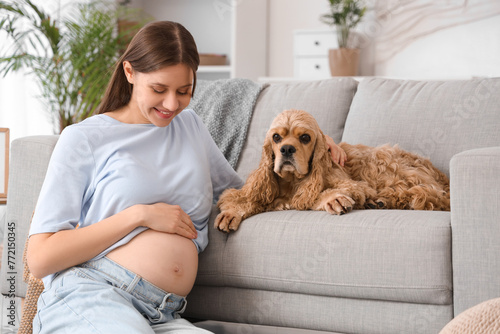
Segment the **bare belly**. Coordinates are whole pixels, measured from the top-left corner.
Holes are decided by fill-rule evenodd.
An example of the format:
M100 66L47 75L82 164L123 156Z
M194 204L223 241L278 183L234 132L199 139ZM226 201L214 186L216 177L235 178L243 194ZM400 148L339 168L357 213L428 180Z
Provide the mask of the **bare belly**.
M151 283L168 292L176 294L180 296L185 296L191 291L196 277L198 264L198 255L196 247L192 240L182 237L178 235L159 232L152 230L146 230L135 237L128 243L111 251L107 256L110 259L139 275Z

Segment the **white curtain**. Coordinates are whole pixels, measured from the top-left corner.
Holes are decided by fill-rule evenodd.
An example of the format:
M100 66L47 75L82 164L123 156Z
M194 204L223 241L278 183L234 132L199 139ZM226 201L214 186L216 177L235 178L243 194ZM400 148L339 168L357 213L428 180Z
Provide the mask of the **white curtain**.
M17 138L30 135L49 134L53 134L53 128L47 111L45 107L38 98L39 90L37 86L33 81L32 77L20 72L16 73L12 73L5 77L0 77L0 127L6 127L10 129L10 136L11 141Z

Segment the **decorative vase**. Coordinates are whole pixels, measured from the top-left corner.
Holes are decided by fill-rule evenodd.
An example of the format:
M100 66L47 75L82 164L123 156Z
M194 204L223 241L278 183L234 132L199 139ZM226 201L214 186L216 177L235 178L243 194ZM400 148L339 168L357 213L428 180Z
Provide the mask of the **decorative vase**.
M357 75L358 65L359 61L359 57L360 49L355 49L342 48L338 49L329 49L329 59L330 71L332 76L353 76Z

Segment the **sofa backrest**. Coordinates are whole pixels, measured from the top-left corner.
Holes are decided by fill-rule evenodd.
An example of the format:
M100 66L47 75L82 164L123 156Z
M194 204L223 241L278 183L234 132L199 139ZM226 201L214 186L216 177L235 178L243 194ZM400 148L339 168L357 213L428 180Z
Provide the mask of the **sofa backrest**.
M271 84L261 92L254 108L253 115L248 129L247 138L241 153L236 169L239 175L245 180L250 173L258 166L261 158L262 147L266 134L273 119L281 112L287 109L299 109L307 111L315 117L324 133L332 137L337 144L341 139L348 111L357 88L358 82L351 78L338 78L309 82L299 82L277 83Z
M453 155L466 150L500 145L500 78L466 80L462 81L410 81L373 78L361 80L347 118L342 140L348 143L375 146L388 143L397 144L402 148L429 158L441 170L449 176L449 163Z

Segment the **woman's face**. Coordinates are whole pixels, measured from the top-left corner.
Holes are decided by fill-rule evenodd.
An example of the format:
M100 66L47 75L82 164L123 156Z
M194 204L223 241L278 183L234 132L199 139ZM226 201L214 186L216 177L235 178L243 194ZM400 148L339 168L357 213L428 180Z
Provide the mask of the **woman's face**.
M183 64L168 66L153 72L145 73L138 72L133 70L129 62L125 61L123 65L128 80L133 86L131 99L127 107L127 118L130 122L142 124L147 123L153 124L159 127L166 127L189 103L192 95L193 79L193 72L187 65Z

